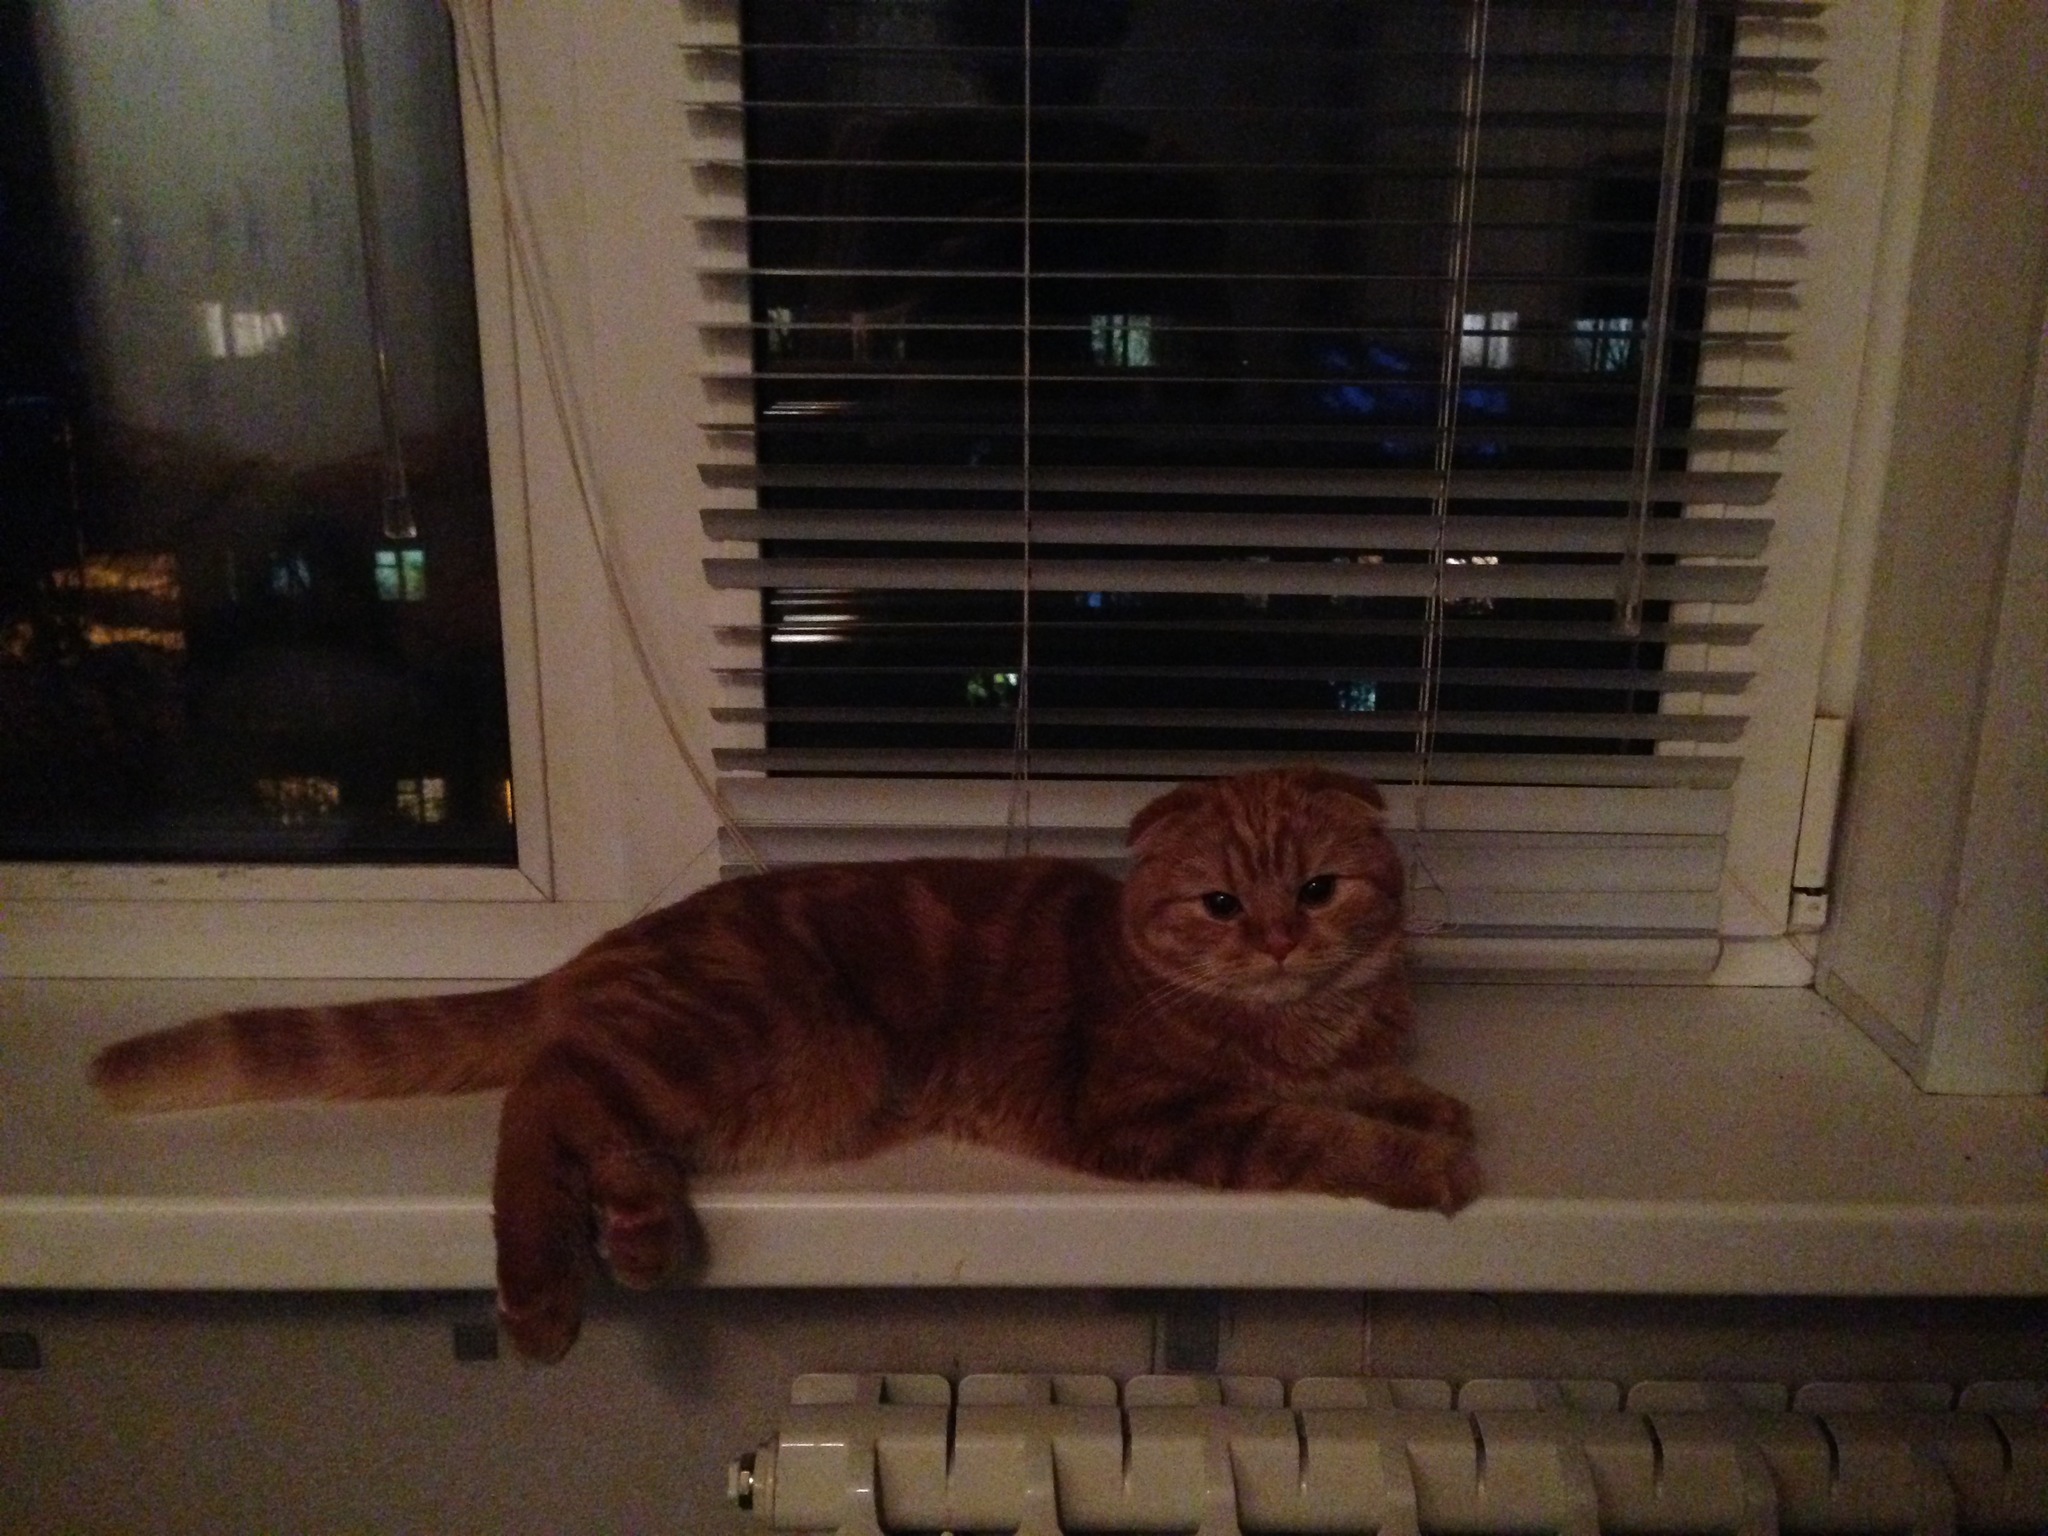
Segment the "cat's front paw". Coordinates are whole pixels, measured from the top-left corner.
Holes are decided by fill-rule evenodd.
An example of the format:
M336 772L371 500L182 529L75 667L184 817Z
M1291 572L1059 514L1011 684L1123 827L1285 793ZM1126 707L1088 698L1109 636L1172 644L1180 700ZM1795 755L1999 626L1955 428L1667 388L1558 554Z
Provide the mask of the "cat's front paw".
M1427 1100L1416 1101L1402 1120L1417 1129L1469 1144L1476 1136L1471 1108L1462 1101L1445 1094L1433 1093Z
M1431 1086L1396 1068L1390 1068L1347 1086L1344 1097L1348 1107L1370 1118L1467 1143L1475 1138L1472 1110L1464 1101Z
M1468 1140L1440 1135L1401 1131L1393 1132L1399 1140L1393 1168L1384 1168L1376 1181L1358 1190L1395 1208L1439 1211L1447 1215L1457 1212L1478 1195L1484 1181Z
M1483 1179L1480 1167L1469 1148L1469 1116L1466 1122L1466 1139L1457 1143L1455 1151L1445 1162L1439 1175L1439 1192L1434 1207L1447 1215L1453 1214L1471 1202L1482 1191Z

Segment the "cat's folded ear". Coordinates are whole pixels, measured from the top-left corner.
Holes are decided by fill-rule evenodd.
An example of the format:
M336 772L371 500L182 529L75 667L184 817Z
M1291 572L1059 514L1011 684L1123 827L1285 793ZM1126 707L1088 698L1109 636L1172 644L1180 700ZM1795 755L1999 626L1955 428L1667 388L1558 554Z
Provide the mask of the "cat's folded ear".
M1377 787L1371 780L1320 767L1309 767L1295 770L1298 781L1311 793L1332 793L1350 796L1363 801L1377 811L1385 811L1385 800Z
M1163 826L1202 807L1215 794L1211 781L1197 781L1184 784L1146 804L1134 816L1129 825L1125 840L1126 846L1135 847L1145 838Z
M1339 795L1364 803L1379 817L1386 807L1378 787L1367 779L1316 766L1264 770L1228 779L1194 781L1179 786L1142 807L1131 820L1126 838L1127 846L1135 847L1160 829L1193 812L1210 810L1220 797L1227 803L1238 797L1260 797L1277 790L1285 793L1289 788L1306 796Z

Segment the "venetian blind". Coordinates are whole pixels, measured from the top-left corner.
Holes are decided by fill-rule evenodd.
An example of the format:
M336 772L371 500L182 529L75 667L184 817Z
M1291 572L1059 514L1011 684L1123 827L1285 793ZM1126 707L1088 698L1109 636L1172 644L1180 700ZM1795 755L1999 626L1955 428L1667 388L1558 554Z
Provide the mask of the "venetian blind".
M1489 966L1704 967L1715 955L1728 790L1740 769L1749 604L1763 584L1783 404L1776 376L1794 321L1806 103L1818 64L1818 5L1772 0L1293 0L746 0L691 10L686 55L701 347L702 511L712 587L758 594L758 621L720 626L720 775L729 804L766 861L1032 849L1114 860L1122 819L1161 783L1281 760L1317 760L1380 780L1410 854L1424 957Z

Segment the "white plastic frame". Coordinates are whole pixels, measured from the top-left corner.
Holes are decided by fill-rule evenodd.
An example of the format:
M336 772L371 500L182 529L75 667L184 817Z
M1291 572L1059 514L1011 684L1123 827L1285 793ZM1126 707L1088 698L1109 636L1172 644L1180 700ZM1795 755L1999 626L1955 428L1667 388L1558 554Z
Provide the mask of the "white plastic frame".
M689 395L693 312L704 302L689 276L691 190L684 167L678 16L672 4L458 0L457 9L519 824L517 869L0 866L0 974L491 977L532 974L623 916L715 874L715 818L683 769L664 717L697 752L709 754L711 624L743 615L702 583L693 465L701 456ZM1845 550L1852 561L1889 441L1869 423L1889 380L1887 319L1902 305L1911 262L1891 256L1926 166L1912 70L1933 67L1902 0L1872 0L1830 11L1802 311L1790 362L1794 429L1773 545L1723 901L1724 981L1805 985L1812 963L1783 939L1810 722L1821 686L1830 597ZM625 640L597 550L600 534L664 698L658 705Z
M577 16L551 7L463 5L458 12L458 59L490 457L518 839L517 867L138 865L0 865L0 972L17 975L198 975L513 976L552 963L617 919L629 906L620 775L621 702L601 567L578 500L567 441L544 367L540 314L515 254L506 174L516 176L537 216L522 237L548 248L550 279L572 292L585 291L583 177Z

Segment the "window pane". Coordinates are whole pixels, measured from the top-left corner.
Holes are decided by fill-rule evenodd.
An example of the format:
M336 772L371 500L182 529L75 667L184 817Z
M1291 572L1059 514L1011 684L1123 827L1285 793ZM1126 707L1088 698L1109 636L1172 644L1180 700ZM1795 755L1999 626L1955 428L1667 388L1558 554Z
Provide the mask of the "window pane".
M448 15L435 0L152 6L49 0L0 9L0 112L7 124L0 244L8 300L0 357L0 858L512 862L509 749L455 65Z

